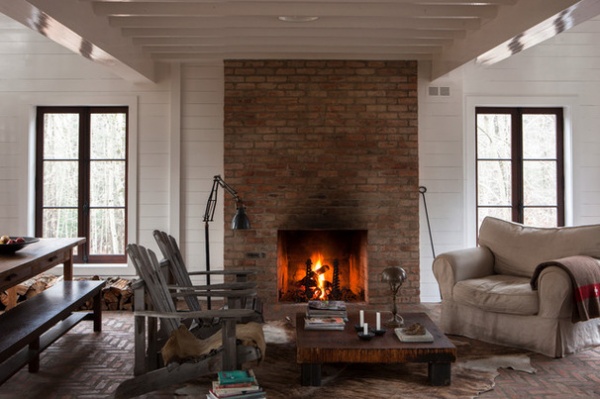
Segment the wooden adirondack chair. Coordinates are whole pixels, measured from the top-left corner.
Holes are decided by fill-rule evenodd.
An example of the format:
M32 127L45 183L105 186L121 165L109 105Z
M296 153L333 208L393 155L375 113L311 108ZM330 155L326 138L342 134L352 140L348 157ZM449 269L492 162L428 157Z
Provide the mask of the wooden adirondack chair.
M260 360L264 354L265 346L261 325L254 322L245 325L237 324L241 318L248 317L255 312L251 309L234 309L178 311L174 300L174 295L194 295L198 291L190 287L177 287L181 290L174 294L170 290L154 252L138 244L129 244L126 250L141 279L134 284L135 353L134 377L121 383L115 393L115 398L129 398L177 384L222 370L240 369L244 363ZM158 351L169 345L173 346L172 340L181 330L182 320L188 318L219 320L221 332L207 340L212 343L220 337L219 343L210 347L210 351L187 361L177 362L161 365L157 358ZM234 291L223 291L221 295L227 297L251 295L253 290L239 289ZM198 347L203 347L204 341L191 337L197 341ZM160 319L160 332L156 328L156 319ZM253 342L253 345L242 345L237 342ZM190 342L183 344L175 345L175 347L187 346ZM165 336L171 337L168 342L161 338Z
M168 263L168 268L178 287L193 287L197 290L204 290L206 297L220 296L220 291L229 291L255 289L257 284L247 281L248 276L256 274L256 271L250 270L237 270L188 271L175 238L164 231L154 230L153 235L164 258ZM245 308L252 309L256 312L246 321L264 322L262 311L262 305L259 299L255 296L239 296L233 295L227 297L227 304L228 308ZM228 276L235 276L235 282L219 284L214 284L199 286L193 286L190 276L197 275ZM201 310L201 306L196 296L186 296L185 298L188 308L194 311ZM208 320L203 320L199 324L210 329L213 322Z

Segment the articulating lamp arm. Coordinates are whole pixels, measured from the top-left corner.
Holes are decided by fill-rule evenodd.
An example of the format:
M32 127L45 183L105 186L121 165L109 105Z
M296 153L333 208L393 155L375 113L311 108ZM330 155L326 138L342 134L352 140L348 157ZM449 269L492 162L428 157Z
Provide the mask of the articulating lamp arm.
M213 184L207 203L203 220L205 222L212 222L213 220L216 208L218 190L220 186L221 187L231 194L236 202L236 208L238 208L244 203L238 195L236 190L234 189L223 180L220 175L216 175L213 180Z

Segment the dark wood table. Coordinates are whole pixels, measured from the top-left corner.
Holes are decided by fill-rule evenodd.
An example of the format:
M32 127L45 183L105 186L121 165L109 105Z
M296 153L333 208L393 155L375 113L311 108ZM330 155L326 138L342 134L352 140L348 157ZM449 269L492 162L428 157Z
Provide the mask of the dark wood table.
M358 338L355 326L358 322L358 313L350 314L349 319L343 331L304 330L304 313L298 313L296 317L296 329L297 361L301 366L301 381L302 385L320 386L321 382L321 364L326 363L397 363L420 362L428 363L428 382L434 386L449 385L451 381L451 363L456 360L456 348L431 320L425 313L402 313L406 326L419 322L434 336L434 343L403 343L396 336L392 328L388 328L384 336L376 336L369 341L363 341Z
M14 286L37 275L46 271L62 263L64 279L68 281L73 279L73 267L72 252L75 247L85 242L85 238L41 238L39 241L28 245L13 254L0 254L0 291L7 290L9 301L9 305L7 309L13 307L16 303L16 293Z

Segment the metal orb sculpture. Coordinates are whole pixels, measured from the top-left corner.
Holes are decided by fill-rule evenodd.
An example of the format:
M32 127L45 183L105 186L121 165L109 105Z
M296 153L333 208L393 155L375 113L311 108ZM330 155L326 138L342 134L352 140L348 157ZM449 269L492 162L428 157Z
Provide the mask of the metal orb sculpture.
M382 281L388 283L392 296L392 318L386 322L386 325L390 327L400 327L404 326L404 319L398 314L397 303L397 295L401 286L407 277L405 270L399 266L395 266L384 269L382 273Z

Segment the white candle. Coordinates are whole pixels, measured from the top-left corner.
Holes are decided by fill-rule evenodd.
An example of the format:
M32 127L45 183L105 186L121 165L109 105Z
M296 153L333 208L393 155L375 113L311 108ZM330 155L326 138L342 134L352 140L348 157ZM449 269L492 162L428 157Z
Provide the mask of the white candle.
M368 323L364 323L363 330L363 334L366 335L368 334Z
M376 315L376 330L381 330L381 317L380 312L377 312Z
M364 310L360 310L359 314L360 320L359 325L362 326L364 325Z

